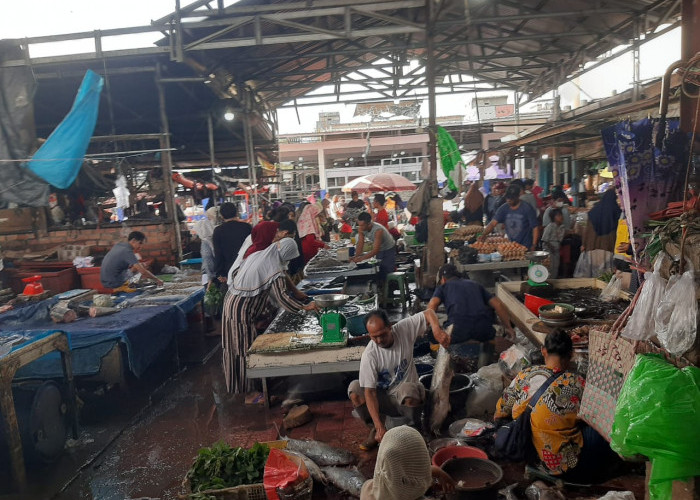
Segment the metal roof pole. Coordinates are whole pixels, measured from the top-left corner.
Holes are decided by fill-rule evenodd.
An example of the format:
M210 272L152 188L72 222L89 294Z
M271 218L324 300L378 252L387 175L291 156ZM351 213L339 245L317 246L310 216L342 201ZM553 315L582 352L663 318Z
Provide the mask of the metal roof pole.
M161 161L163 173L164 188L164 203L168 214L174 226L177 262L182 261L182 242L181 231L174 200L174 195L175 191L172 176L172 162L170 136L168 120L166 109L166 100L163 85L160 81L161 77L161 65L156 63L155 82L158 93L159 103L159 109L161 124L161 131L160 146L162 150L161 157Z
M243 91L239 90L239 94L243 96L244 100L244 115L243 120L245 145L248 164L249 181L253 189L252 204L249 217L254 226L258 221L258 191L255 167L256 160L255 156L252 129L251 121L252 117L252 96L248 90Z
M213 121L211 112L207 114L208 136L209 148L210 156L211 170L211 174L212 182L216 184L215 169L215 149L213 127ZM217 206L217 194L216 192L212 198L213 206Z
M426 0L426 26L425 30L426 36L426 81L428 88L429 130L429 154L431 195L428 218L428 235L426 261L424 265L423 281L422 285L427 288L431 288L435 286L438 271L444 262L444 224L442 206L442 199L438 197L437 186L436 117L435 80L434 37L436 10L439 6L440 0Z

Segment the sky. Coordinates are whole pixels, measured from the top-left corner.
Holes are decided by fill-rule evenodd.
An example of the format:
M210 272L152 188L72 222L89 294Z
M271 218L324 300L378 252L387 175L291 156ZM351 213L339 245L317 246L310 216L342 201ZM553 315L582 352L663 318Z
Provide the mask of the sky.
M173 11L175 6L175 0L0 0L0 38L16 38L144 25ZM632 56L630 52L583 75L576 81L581 90L572 83L567 83L559 89L562 106L573 105L582 99L595 99L610 96L614 91L621 92L632 85ZM680 29L676 29L642 46L641 55L641 78L644 80L661 76L668 65L680 58ZM320 111L339 111L343 122L360 121L364 118L354 118L354 105L335 104L300 108L300 124L294 109L279 109L280 133L308 132L313 131ZM95 50L89 40L81 42L72 41L30 46L30 54L34 57L59 54L72 54ZM161 37L159 33L141 34L106 38L103 43L103 50L149 46ZM468 114L471 107L471 94L441 97L437 102L438 116ZM427 116L427 102L420 111L423 116ZM225 0L225 5L233 4L237 0ZM503 91L495 91L491 94L503 95ZM183 6L191 2L182 0Z

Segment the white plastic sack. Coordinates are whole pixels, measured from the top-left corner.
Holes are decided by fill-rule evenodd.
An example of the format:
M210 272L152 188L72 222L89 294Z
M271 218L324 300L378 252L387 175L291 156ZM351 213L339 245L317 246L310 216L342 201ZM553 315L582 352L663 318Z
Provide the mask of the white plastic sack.
M690 349L694 344L697 332L697 302L695 296L695 288L694 271L690 270L685 272L682 276L675 275L670 278L663 298L656 312L655 319L655 332L662 346L669 352L675 355L681 355Z
M655 262L653 272L646 272L642 290L636 305L627 324L622 332L622 336L632 340L647 340L654 336L655 332L655 314L662 299L668 282L661 276L660 271L662 259L658 258Z
M473 376L474 386L467 396L466 409L466 417L471 418L478 418L484 420L490 420L493 416L498 400L501 396L504 388L501 370L498 363L494 363L478 370L475 376Z
M613 253L605 250L597 249L589 251L587 250L581 253L576 265L574 273L574 278L592 278L597 277L612 269L613 269Z
M611 302L619 299L619 295L621 290L621 280L614 276L613 276L604 289L599 297L601 301L607 302Z
M127 184L126 179L122 174L116 179L116 188L112 189L116 200L116 204L117 208L129 208L129 201L130 191L126 188Z
M500 354L498 364L503 373L508 377L513 378L523 369L531 364L528 355L528 350L522 346L517 344L510 347Z

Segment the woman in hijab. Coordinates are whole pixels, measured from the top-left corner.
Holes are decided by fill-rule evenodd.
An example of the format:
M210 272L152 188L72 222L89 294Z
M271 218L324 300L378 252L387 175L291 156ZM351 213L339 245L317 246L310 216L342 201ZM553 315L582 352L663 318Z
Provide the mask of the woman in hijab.
M206 217L196 222L194 226L194 230L201 241L200 251L202 259L202 284L206 284L216 279L214 252L213 240L212 240L214 229L216 225L218 214L218 208L212 207L205 212Z
M461 219L468 225L472 225L476 224L481 225L483 224L483 210L484 196L478 189L475 182L470 185L470 186L464 198L464 206Z
M327 247L321 240L322 235L321 226L319 221L319 217L321 210L317 204L308 204L303 209L297 223L298 232L302 247L302 252L305 264L309 262L318 252L322 248Z
M228 392L238 394L246 391L245 356L257 334L255 326L256 319L263 310L269 297L286 310L292 312L318 310L314 302L307 305L288 293L288 284L285 271L287 263L298 255L298 248L291 238L284 238L265 249L252 254L245 259L239 270L234 273L233 282L224 300L222 326L223 364L225 379Z
M381 442L378 453L373 478L364 483L361 491L360 500L414 500L422 498L435 479L445 491L453 491L456 485L450 476L439 468L431 465L431 459L424 440L417 430L407 425L393 428L386 432Z
M622 212L617 202L617 196L614 189L608 189L601 199L591 209L588 214L588 222L584 232L581 252L574 277L596 277L604 272L613 268L613 255L616 238L618 223Z

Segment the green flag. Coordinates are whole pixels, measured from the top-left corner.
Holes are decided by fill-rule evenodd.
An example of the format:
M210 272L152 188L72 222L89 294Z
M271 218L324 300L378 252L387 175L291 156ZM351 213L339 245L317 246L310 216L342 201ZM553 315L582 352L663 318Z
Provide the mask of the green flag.
M448 186L452 191L457 191L461 182L462 158L457 144L447 130L439 126L437 128L437 145L443 172L447 178Z

